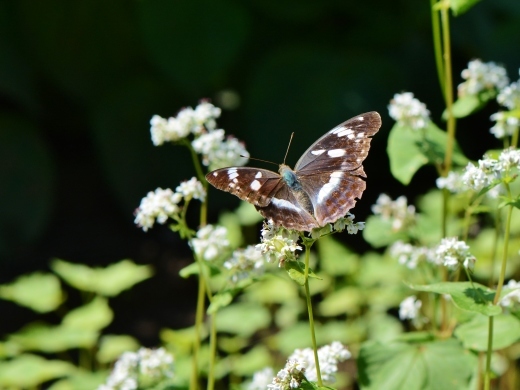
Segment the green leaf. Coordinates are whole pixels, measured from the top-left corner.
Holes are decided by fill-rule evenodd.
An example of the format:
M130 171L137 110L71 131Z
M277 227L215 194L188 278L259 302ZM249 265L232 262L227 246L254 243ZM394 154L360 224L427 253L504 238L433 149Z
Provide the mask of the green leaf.
M216 317L216 326L218 331L223 332L227 332L245 337L249 337L258 330L265 328L269 325L271 319L269 311L264 307L258 304L252 303L236 303L221 309Z
M342 288L331 293L327 296L324 299L318 306L320 314L324 316L335 316L343 314L349 314L354 315L360 313L361 307L365 301L365 297L362 291L356 287L350 286Z
M123 353L127 351L137 351L140 346L139 342L133 337L128 335L105 335L100 338L99 347L96 356L97 361L101 363L110 363L114 361Z
M207 310L207 313L210 314L216 313L218 310L229 305L233 300L233 296L234 296L230 291L226 291L214 295L210 304Z
M421 130L415 130L396 124L391 130L389 135L387 151L390 161L390 168L392 173L395 178L405 185L409 184L415 173L423 166L429 163L438 165L443 162L447 138L447 134L436 126L433 122L430 122L426 128ZM456 143L453 152L453 163L460 166L466 164L468 160L463 154Z
M405 232L397 232L393 231L392 222L389 220L385 220L379 216L371 215L366 220L365 228L363 231L363 238L374 247L377 248L383 247L391 244L399 240L407 241L408 236Z
M477 315L472 320L457 327L454 334L463 344L465 348L472 349L478 351L486 351L488 347L489 317ZM499 350L508 347L516 342L520 339L520 320L511 314L502 314L493 317L493 350Z
M179 271L179 275L183 278L187 279L188 278L192 275L198 275L199 273L199 266L197 262L194 262L183 268Z
M39 356L28 354L24 354L8 361L3 361L0 365L0 388L35 388L47 381L74 373L76 371L76 367L70 363L59 360L47 360Z
M470 382L476 362L476 357L464 350L456 340L451 340L419 343L404 343L400 342L384 343L370 341L363 344L361 348L358 360L359 377L362 390L377 390L381 389L390 390L436 390L455 389L462 390L470 388Z
M452 10L454 15L457 16L461 15L466 12L481 0L450 0L450 7Z
M84 370L78 370L74 374L70 375L65 379L62 379L52 384L47 390L89 390L96 389L102 384L106 381L106 379L110 373L109 371L102 371L92 372Z
M235 358L232 367L232 372L239 376L252 376L255 372L260 370L265 367L272 366L272 358L268 348L264 345L257 345L247 352L240 355Z
M493 300L495 295L495 291L487 287L477 283L465 282L443 282L439 283L426 285L409 285L409 287L415 290L420 291L434 292L440 294L449 294L453 300L454 304L461 309L478 313L488 316L496 316L502 312L502 307L493 304Z
M348 249L345 245L340 243L329 235L324 237L321 237L317 244L320 265L324 272L330 275L337 276L354 274L357 270L359 266L359 256Z
M59 280L55 275L38 272L32 274L21 276L12 283L0 286L0 297L4 299L12 301L18 304L29 308L37 312L42 313L48 312L57 308L64 300Z
M305 265L298 261L288 261L284 263L284 268L287 272L290 278L300 285L304 285L306 280L305 279ZM320 279L309 267L308 276L310 278L315 278Z
M62 326L50 326L42 324L33 324L27 326L18 332L9 336L8 341L18 344L20 348L27 351L31 350L49 353L59 352L74 348L89 348L95 345L98 337L98 332L86 329L79 329Z
M63 318L62 325L69 328L98 331L109 325L112 321L114 315L105 298L98 296L89 303L71 311Z
M466 95L457 99L454 103L452 107L452 113L455 118L463 118L468 116L482 109L487 103L489 101L495 98L496 94L496 90L485 90L476 95ZM442 117L445 121L447 118L447 113L446 109L443 113Z
M123 291L152 276L152 270L150 266L144 265L137 265L129 260L123 260L117 263L110 265L105 268L92 268L85 265L69 263L63 260L55 259L51 264L52 270L72 286L80 290L92 292L106 296L115 296L119 294Z

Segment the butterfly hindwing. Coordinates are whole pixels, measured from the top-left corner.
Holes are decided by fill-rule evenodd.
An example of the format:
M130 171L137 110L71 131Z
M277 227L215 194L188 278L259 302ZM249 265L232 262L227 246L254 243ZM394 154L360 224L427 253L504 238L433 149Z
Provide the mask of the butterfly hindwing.
M214 170L206 175L208 182L218 189L228 192L256 206L267 206L271 200L271 196L278 191L278 187L282 184L281 177L276 173L268 170L248 167L232 167Z

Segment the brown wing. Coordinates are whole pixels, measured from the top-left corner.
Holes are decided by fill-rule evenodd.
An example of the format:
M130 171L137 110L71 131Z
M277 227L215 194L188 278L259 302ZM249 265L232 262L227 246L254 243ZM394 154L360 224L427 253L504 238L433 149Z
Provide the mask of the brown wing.
M206 175L206 180L212 185L218 189L228 192L256 206L265 207L270 203L271 198L281 181L280 175L274 172L268 170L248 167L230 167L215 170Z
M277 192L273 196L269 205L264 207L256 206L256 209L267 219L272 221L275 226L282 226L286 228L301 231L308 231L320 226L314 217L299 204L295 197L286 184L282 181Z

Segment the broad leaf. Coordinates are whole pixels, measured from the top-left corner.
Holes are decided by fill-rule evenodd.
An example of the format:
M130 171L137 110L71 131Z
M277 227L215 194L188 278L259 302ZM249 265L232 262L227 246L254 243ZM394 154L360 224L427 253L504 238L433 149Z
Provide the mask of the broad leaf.
M465 348L481 351L486 351L488 347L489 317L477 315L472 320L457 327L455 331L455 335L463 344ZM520 320L511 314L502 314L493 317L493 350L499 350L508 347L520 339Z
M496 316L502 312L501 306L493 305L493 300L495 295L495 291L487 287L477 283L463 282L442 282L429 285L409 285L409 287L415 290L420 291L434 292L440 294L449 294L453 300L454 304L461 309L478 313L488 316Z
M152 270L150 266L145 266L138 265L129 260L123 260L119 262L108 266L104 268L92 268L82 264L77 264L69 263L63 260L55 259L51 265L52 270L65 280L70 285L80 290L92 292L106 296L115 296L119 294L123 291L152 276Z
M106 299L98 296L89 303L71 311L63 318L62 325L69 328L98 331L109 325L112 321L114 315L111 308L110 308Z
M232 305L222 308L216 317L216 327L219 332L225 332L240 335L245 337L249 337L258 330L265 328L269 325L271 319L269 311L261 305L252 303L236 303Z
M59 280L55 275L37 272L32 274L22 276L12 283L0 286L0 298L12 301L18 304L29 308L40 313L44 313L54 310L61 304L64 299Z
M114 361L123 353L127 351L137 351L140 345L138 341L131 336L127 335L105 335L100 339L99 346L96 356L97 361L101 363L110 363Z
M361 389L366 390L377 390L381 389L390 390L436 390L455 389L462 390L470 388L470 382L476 361L476 357L464 350L456 340L452 339L444 341L424 342L395 342L391 343L367 342L362 346L358 360L358 365Z

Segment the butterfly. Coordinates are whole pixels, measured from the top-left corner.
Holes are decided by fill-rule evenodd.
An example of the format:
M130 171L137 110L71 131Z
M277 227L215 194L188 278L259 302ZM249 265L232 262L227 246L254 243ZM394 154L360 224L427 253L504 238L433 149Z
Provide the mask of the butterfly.
M230 193L254 205L263 217L271 221L274 225L300 231L308 231L336 221L354 207L356 198L360 199L367 183L361 178L366 178L362 163L368 155L371 139L381 126L381 118L377 112L368 112L349 119L332 129L311 145L298 161L294 170L282 163L278 173L269 170L250 167L231 167L214 170L206 175L207 181L216 188Z

